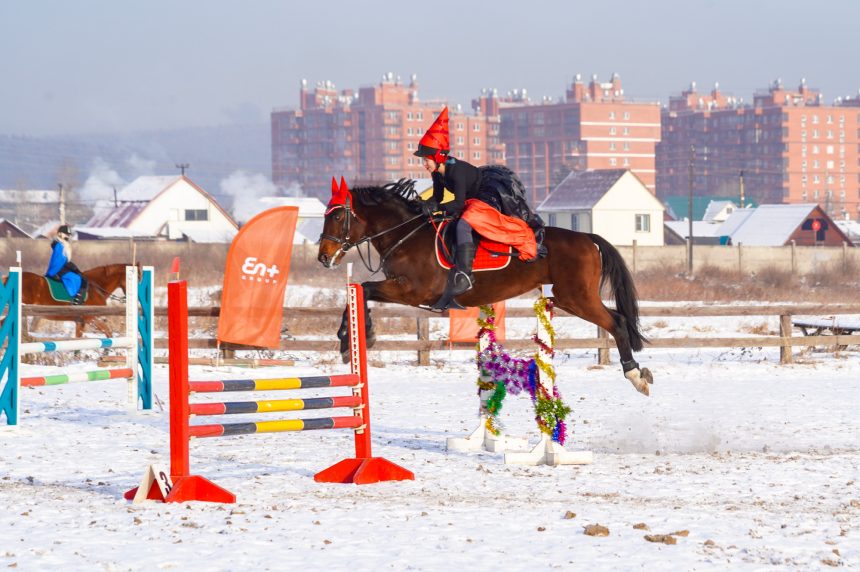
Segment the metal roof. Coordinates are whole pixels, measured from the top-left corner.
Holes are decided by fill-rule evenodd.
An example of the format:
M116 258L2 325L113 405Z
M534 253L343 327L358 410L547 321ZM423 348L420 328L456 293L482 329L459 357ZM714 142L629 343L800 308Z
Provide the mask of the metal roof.
M540 204L535 210L545 212L578 209L591 209L627 171L623 169L613 169L611 170L598 170L572 171Z
M780 246L785 244L793 233L803 222L817 206L816 204L765 204L753 209L744 209L736 211L720 228L719 235L730 235L734 244L769 246ZM739 212L745 214L743 220L735 220Z

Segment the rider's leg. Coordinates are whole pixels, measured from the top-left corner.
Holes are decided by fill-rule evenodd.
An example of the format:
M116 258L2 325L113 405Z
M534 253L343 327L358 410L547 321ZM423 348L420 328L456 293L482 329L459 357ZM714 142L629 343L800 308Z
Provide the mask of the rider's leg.
M472 288L472 268L476 250L473 240L472 228L467 221L461 218L457 224L457 247L455 255L456 262L455 267L450 270L445 290L440 298L431 308L438 310L444 310L450 307L463 308L454 301L455 297L464 293Z
M81 284L79 289L77 293L72 300L72 304L78 305L83 303L87 292L88 286L88 280L83 274L79 274L81 280Z

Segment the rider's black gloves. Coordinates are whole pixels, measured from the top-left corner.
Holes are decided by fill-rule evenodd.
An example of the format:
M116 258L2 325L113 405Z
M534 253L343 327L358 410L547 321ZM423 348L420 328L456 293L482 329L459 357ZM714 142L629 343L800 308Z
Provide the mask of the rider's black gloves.
M430 217L436 212L440 210L440 206L434 199L430 199L423 201L421 207L423 215Z

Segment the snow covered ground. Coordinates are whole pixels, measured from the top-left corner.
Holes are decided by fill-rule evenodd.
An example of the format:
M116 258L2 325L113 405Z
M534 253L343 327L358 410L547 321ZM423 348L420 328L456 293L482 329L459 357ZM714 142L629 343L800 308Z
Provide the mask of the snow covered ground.
M150 463L169 464L167 412L127 413L124 382L94 382L23 390L21 426L14 430L0 429L0 566L26 570L284 570L296 567L333 570L570 569L630 570L819 569L837 565L860 568L860 352L808 353L791 366L778 366L778 349L646 350L636 357L655 374L651 398L640 396L622 376L615 354L612 366L596 367L594 351L569 351L555 360L562 393L572 410L568 448L594 451L594 465L574 467L505 466L501 454L446 452L446 437L466 435L476 424L475 370L470 351L433 353L433 367L410 366L411 354L371 355L371 387L374 452L415 472L415 481L360 486L315 483L312 474L353 454L350 431L323 431L196 440L191 447L191 470L238 494L237 504L132 505L122 498ZM257 369L193 367L192 378L254 377L345 372L332 356L322 362L309 355L295 367ZM644 322L649 331L726 336L766 320L698 319L694 322ZM538 439L528 398L510 396L501 415L509 434ZM168 398L166 366L156 367L155 392L163 402ZM646 542L644 535L680 532L675 545ZM559 322L558 329L591 334L594 328L572 319ZM595 523L609 528L608 537L585 536L584 527ZM54 370L45 366L26 366L25 374Z

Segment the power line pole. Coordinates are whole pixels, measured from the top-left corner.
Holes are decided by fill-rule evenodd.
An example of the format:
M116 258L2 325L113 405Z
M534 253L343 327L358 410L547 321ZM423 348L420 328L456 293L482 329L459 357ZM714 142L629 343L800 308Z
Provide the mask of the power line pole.
M190 164L186 163L177 163L179 164L175 164L175 167L181 170L181 176L185 177L185 172L190 166Z
M739 173L739 200L740 204L739 208L745 208L745 197L744 176L744 172L742 169Z
M688 189L689 193L688 198L688 249L687 272L689 277L693 277L693 194L695 149L695 145L690 145L690 154L688 168Z
M59 217L61 225L66 223L65 208L65 188L63 183L58 183L59 195Z

